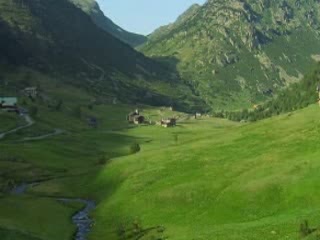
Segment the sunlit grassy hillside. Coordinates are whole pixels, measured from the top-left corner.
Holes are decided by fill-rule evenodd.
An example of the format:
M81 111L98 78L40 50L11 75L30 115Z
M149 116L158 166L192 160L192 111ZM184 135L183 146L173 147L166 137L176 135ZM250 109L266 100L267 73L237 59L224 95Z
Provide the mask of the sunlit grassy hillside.
M69 239L75 229L70 220L72 214L79 206L59 204L52 196L75 197L94 199L98 204L93 216L95 223L89 240L112 239L172 239L180 240L185 239L299 239L299 227L301 222L308 220L312 228L320 225L319 169L320 119L320 108L314 105L306 109L252 124L240 124L218 119L203 118L196 120L186 119L175 128L165 129L158 126L144 126L128 128L123 116L132 108L128 106L101 106L92 111L100 114L103 124L96 130L88 128L80 122L69 127L66 134L41 141L18 143L9 138L0 142L1 155L2 175L18 181L46 180L30 190L26 196L11 196L4 193L0 199L0 227L9 231L16 230L40 239L53 240ZM164 113L159 109L151 109L144 107L144 114L154 117ZM133 155L129 154L132 143L140 143L141 151ZM16 160L12 161L8 156L14 156ZM59 119L59 114L54 114L55 118ZM113 132L114 124L119 124Z
M166 229L164 235L172 239L298 239L299 224L306 219L316 228L319 224L319 178L320 110L318 106L313 106L301 111L249 125L240 125L212 119L188 122L173 130L151 129L153 128L135 129L130 134L153 139L150 143L143 145L143 151L137 155L116 159L99 174L96 181L102 187L105 180L118 185L113 192L106 195L100 195L101 202L94 216L97 222L91 239L117 239L117 229L136 218L145 229L161 225ZM173 134L177 134L179 138L178 142L174 141ZM152 239L149 235L146 239Z

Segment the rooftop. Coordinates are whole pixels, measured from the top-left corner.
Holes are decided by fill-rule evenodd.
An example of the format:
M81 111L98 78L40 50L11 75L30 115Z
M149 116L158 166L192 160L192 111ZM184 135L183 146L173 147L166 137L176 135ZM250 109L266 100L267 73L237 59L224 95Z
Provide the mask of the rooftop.
M17 104L17 100L18 101L16 97L0 97L0 103L4 103L6 105L13 105Z

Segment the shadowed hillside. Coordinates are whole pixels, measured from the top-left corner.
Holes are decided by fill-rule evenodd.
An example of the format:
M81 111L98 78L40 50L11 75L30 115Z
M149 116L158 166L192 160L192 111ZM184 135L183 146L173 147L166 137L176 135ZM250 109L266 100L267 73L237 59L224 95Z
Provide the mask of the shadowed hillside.
M194 5L174 23L155 32L141 49L153 58L148 58L97 25L85 9L67 0L0 0L0 240L263 240L320 240L320 108L316 103L320 90L320 66L305 74L319 59L319 28L320 0L208 0L204 6ZM213 109L224 109L215 113L216 118L210 115ZM242 109L248 107L242 111L234 112L227 109ZM92 3L92 0L81 0L81 3Z
M24 66L60 79L65 83L77 86L100 97L104 97L110 101L117 99L124 102L143 102L158 105L173 105L186 109L190 108L186 102L196 100L188 89L179 82L179 74L175 72L168 72L167 68L137 52L129 46L95 25L87 14L66 0L41 0L37 1L29 0L11 0L7 1L1 0L0 5L1 12L0 16L1 26L0 35L5 36L1 40L1 60L4 64L16 66Z

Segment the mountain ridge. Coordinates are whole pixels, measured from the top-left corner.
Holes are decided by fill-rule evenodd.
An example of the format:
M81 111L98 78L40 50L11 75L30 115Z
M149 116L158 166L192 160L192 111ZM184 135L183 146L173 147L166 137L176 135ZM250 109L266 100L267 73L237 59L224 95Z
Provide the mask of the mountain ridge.
M126 102L134 103L138 102L159 105L174 105L183 106L187 110L189 104L181 103L193 98L188 92L188 88L180 83L178 74L167 70L166 66L146 57L118 39L100 28L93 23L90 16L66 0L45 0L34 1L30 0L14 1L8 1L0 0L0 7L1 11L0 18L1 27L0 32L3 37L1 41L1 54L0 61L14 68L23 66L52 76L67 84L71 84L87 91L91 91L94 95L106 98L110 102L116 99Z
M116 24L109 18L104 14L99 5L95 0L69 0L72 2L78 7L88 14L96 25L100 27L102 29L116 37L122 41L128 44L133 47L136 47L142 44L147 41L147 37L146 37L142 35L130 32L125 30Z
M171 25L170 29L149 37L149 41L138 49L150 57L167 57L176 58L177 68L184 80L194 88L206 103L216 109L238 109L244 107L249 107L271 97L265 92L274 92L302 79L305 72L309 71L315 62L311 55L319 55L320 5L318 1L312 0L306 2L289 0L277 1L260 1L242 0L214 1L210 0L196 10L192 17L181 23Z
M191 18L196 14L197 10L201 8L202 7L198 4L193 4L183 13L179 16L178 17L175 22L160 27L151 33L148 37L148 39L153 41L158 40L160 40L156 38L161 38L162 36L163 35L168 34L170 31Z

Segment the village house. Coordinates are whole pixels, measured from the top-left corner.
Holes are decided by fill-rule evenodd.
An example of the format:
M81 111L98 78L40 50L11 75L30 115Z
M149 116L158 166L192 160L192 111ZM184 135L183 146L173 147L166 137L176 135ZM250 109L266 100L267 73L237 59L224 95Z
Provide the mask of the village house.
M28 87L24 89L23 92L27 97L31 97L33 98L37 97L38 94L37 87Z
M130 123L137 124L141 124L145 122L145 117L141 115L140 114L138 109L136 110L135 111L135 112L130 113L127 117L127 121Z
M167 119L162 119L161 122L161 126L166 127L164 128L172 127L176 126L176 119L174 118L171 118Z
M136 116L135 115L133 122L133 123L139 125L137 124L141 124L145 122L145 117L140 115Z
M0 97L0 109L2 109L6 111L12 111L16 112L17 110L17 103L18 101L16 97Z
M133 123L136 116L139 116L139 112L137 109L135 112L129 113L130 114L126 116L128 117L126 118L129 123Z

